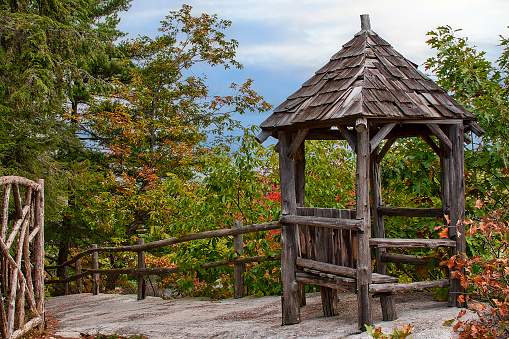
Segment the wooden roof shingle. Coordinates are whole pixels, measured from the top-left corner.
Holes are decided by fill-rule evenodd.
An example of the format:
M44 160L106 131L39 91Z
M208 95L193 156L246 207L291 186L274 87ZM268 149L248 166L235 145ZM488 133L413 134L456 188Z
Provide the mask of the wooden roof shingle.
M350 41L343 45L341 50L332 56L329 62L319 70L282 104L260 125L262 130L271 131L293 126L304 128L311 126L331 126L360 117L383 119L396 119L402 122L406 120L431 120L458 119L474 121L475 117L426 76L418 70L416 64L406 59L387 42L370 29L369 21Z

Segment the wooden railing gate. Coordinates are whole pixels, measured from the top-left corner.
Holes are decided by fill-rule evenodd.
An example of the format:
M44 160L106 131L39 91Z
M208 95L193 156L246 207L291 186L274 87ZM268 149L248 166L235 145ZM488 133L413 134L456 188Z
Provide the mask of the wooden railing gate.
M2 338L13 339L20 337L36 327L44 328L44 180L32 181L22 177L12 176L0 177L0 185L3 189L0 240L0 334Z

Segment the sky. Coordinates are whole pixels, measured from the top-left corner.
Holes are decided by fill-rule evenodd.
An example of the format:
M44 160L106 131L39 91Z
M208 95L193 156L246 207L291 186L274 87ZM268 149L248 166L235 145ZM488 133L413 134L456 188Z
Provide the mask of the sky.
M493 61L500 55L499 35L509 37L509 0L352 0L188 0L184 2L170 0L133 0L131 9L121 14L119 29L129 34L130 39L142 34L155 38L160 23L170 11L179 10L183 3L193 6L192 15L197 16L202 13L217 14L220 19L232 20L232 26L226 30L226 37L238 40L237 59L245 67L241 70L206 71L212 93L221 93L228 89L230 82L242 83L249 78L254 79L253 88L271 104L277 106L293 93L320 68L347 42L360 30L360 14L370 14L372 29L408 59L419 65L435 54L426 43L426 33L440 26L448 25L455 29L463 29L457 35L469 37L469 43L487 52L487 58ZM269 116L271 112L249 114L240 118L244 125L259 124Z

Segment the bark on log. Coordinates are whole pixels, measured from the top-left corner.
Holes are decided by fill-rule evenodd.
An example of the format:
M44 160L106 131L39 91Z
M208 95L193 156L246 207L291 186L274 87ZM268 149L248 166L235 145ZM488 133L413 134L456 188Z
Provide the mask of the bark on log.
M138 275L137 278L137 300L142 300L146 298L146 289L145 280L143 275ZM143 251L139 251L138 254L138 268L142 269L146 267L145 262L145 252ZM145 239L142 238L138 238L138 245L142 245L145 243Z
M44 254L45 256L44 247L44 206L45 202L44 197L44 179L37 179L36 181L40 188L36 191L35 210L35 222L36 226L39 230L35 236L34 247L34 296L37 307L37 311L42 318L41 330L44 329L45 317L44 283Z
M456 247L456 242L452 240L448 239L405 239L383 238L372 238L368 241L371 247L380 247L407 248L426 248L449 247Z
M355 292L356 288L354 287L355 283L347 283L329 278L321 277L303 272L297 272L296 277L297 281L304 283L312 284L329 288L337 290L342 290L346 291Z
M8 184L13 185L19 185L23 186L30 187L35 191L37 191L41 190L43 186L36 180L35 182L23 177L15 176L4 176L0 177L0 186ZM43 179L38 179L42 180L43 183Z
M234 264L234 298L240 298L244 297L244 282L245 264ZM234 250L240 258L244 254L243 235L234 235ZM234 223L234 228L239 228L243 227L243 222L235 220Z
M369 294L369 286L371 282L371 257L369 244L369 240L371 232L370 217L369 190L369 174L370 154L369 131L367 120L359 118L356 122L357 138L356 188L356 217L363 222L362 229L357 235L357 283L358 315L358 326L362 331L366 330L365 325L372 325L371 310L371 300Z
M316 270L328 273L347 277L354 278L356 277L356 269L348 267L331 264L302 258L297 258L297 266Z
M46 280L46 284L59 283L63 283L67 281L72 281L89 276L90 274L97 273L102 275L117 274L147 275L170 274L179 272L183 268L179 267L163 267L161 268L146 268L142 269L138 268L127 268L105 269L90 269L80 274L69 277L66 281L57 279ZM240 263L244 264L247 263L270 261L276 261L281 260L281 255L277 255L273 257L268 257L259 255L261 256L241 258L214 262L201 265L200 268L204 269L224 266L228 266Z
M81 294L82 292L83 285L82 283L82 279L80 278L76 280L76 293ZM82 269L81 260L77 260L75 266L75 273L76 275L80 275L82 273Z
M382 215L391 216L416 217L426 217L439 218L443 217L443 213L442 208L415 208L397 207L381 206L377 208L378 213Z
M92 294L94 295L98 295L99 293L99 283L100 275L97 273L93 273L92 276ZM92 254L92 270L94 271L99 269L98 257L98 253L99 252L95 251ZM96 249L98 248L97 244L93 244L91 249Z
M300 322L300 315L299 286L296 280L295 271L296 266L297 250L296 227L283 224L281 234L281 252L282 257L281 264L282 311L282 325L296 324ZM278 134L280 148L279 157L281 195L281 215L296 215L296 200L294 174L294 165L292 160L288 155L288 148L291 143L291 132L280 131Z
M449 286L449 279L440 279L442 280L408 283L371 284L370 289L370 293L384 293L402 291L420 291L427 288L440 287Z
M404 264L417 265L427 265L427 264L429 260L423 257L418 256L414 255L408 255L392 253L383 253L381 256L381 260L384 262L388 262Z

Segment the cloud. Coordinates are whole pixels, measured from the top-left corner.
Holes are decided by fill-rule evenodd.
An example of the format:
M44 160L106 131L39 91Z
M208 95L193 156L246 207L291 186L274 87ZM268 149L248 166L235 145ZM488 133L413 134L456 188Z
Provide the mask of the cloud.
M221 18L231 20L234 24L226 31L227 37L239 40L238 59L247 68L242 72L236 73L238 84L248 77L254 78L260 93L269 98L273 104L278 104L294 91L360 30L360 14L370 14L372 29L406 57L416 63L421 64L434 53L426 43L426 33L438 26L447 25L464 30L459 35L469 37L469 42L485 50L489 59L495 60L500 53L498 34L507 35L509 1L499 0L341 0L187 0L195 16L201 13L216 14ZM131 38L140 35L156 36L160 21L172 10L179 10L182 3L158 0L133 0L133 7L129 12L123 13L120 29L131 33ZM224 78L224 83L236 79Z

